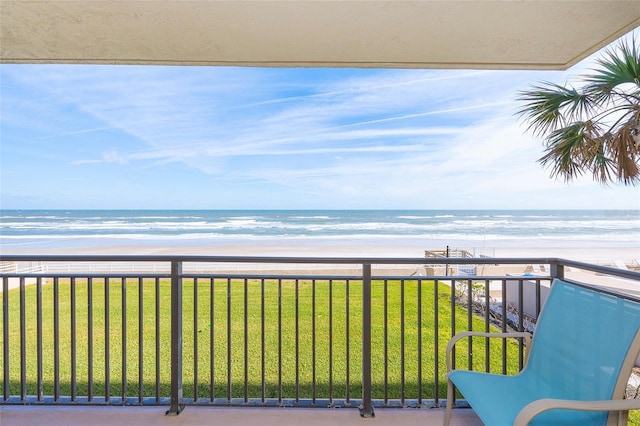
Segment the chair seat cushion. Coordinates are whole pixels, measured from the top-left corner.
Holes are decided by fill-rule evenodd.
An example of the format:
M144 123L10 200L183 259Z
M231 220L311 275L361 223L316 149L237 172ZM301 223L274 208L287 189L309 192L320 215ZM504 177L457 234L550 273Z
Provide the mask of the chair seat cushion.
M517 415L527 404L538 399L547 398L560 398L553 389L531 375L520 375L508 376L461 370L454 370L447 375L484 423L491 426L512 426ZM550 410L535 417L531 425L578 425L582 426L601 425L606 424L607 412L594 412L566 410Z

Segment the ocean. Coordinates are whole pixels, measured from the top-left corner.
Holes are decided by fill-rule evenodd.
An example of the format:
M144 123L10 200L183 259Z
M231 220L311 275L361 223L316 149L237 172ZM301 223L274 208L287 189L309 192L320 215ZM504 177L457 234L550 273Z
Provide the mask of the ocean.
M76 246L125 245L190 245L260 243L289 241L298 244L351 244L375 242L440 247L444 245L485 247L523 244L546 246L588 246L640 247L640 210L286 210L6 210L0 212L0 246L4 252L14 249L46 249Z

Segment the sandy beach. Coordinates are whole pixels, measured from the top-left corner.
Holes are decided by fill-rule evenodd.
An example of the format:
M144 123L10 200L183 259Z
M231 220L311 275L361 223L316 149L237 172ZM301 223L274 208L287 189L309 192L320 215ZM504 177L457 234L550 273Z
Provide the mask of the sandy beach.
M25 244L0 244L0 254L43 255L60 255L173 256L178 255L252 257L300 257L302 263L199 263L185 266L186 270L237 273L257 270L270 274L320 274L357 275L361 273L361 266L332 263L321 264L304 262L305 258L400 258L417 259L413 264L373 264L373 275L422 276L445 274L441 266L431 267L425 259L425 251L465 250L473 257L544 259L557 258L582 262L596 265L640 271L640 242L628 241L624 243L601 240L575 241L559 239L496 239L489 241L469 239L450 240L388 237L378 238L290 238L280 236L267 238L217 238L183 239L73 238L32 241ZM92 272L120 270L127 271L167 270L169 265L166 261L141 264L127 261L119 261L115 263L77 264L62 262L28 262L20 262L19 269L28 270L43 268L48 271L64 272L82 268ZM565 277L579 281L637 293L637 282L613 277L607 277L570 268ZM527 274L539 271L543 274L550 272L545 268L546 261L526 262L516 265L486 265L476 270L477 274L486 276Z
M1 246L0 254L44 255L158 255L233 256L325 258L414 258L418 261L412 265L374 265L373 273L387 275L427 275L444 272L429 271L423 262L426 250L444 251L448 245L442 241L435 241L418 244L414 241L384 240L353 241L329 239L325 240L312 240L279 238L268 240L241 239L234 241L225 240L191 241L181 244L161 244L156 241L113 241L109 244L99 244L94 240L67 241L65 247L13 247L9 250ZM485 256L501 258L559 258L610 267L622 267L640 272L640 245L633 247L607 246L606 241L600 246L593 244L581 247L568 244L561 246L514 246L514 240L491 247L475 247L471 244L463 246L450 246L450 250L465 249L476 257ZM248 269L258 268L271 274L284 273L317 273L360 274L361 268L347 265L282 264L274 262L273 264L209 264L203 267L222 272L239 273ZM605 277L583 271L567 270L567 278L637 294L637 282L613 277ZM476 273L482 275L522 274L534 272L532 264L492 266L484 267ZM134 271L141 267L130 263L117 262L117 269ZM82 266L94 272L103 270L107 266L102 263ZM55 271L65 266L55 262L46 266L48 271ZM168 263L153 264L154 269L167 269ZM32 268L34 264L21 262L26 268Z
M227 239L195 241L191 240L178 243L165 244L161 242L141 240L111 241L67 241L63 246L49 247L45 244L37 245L16 245L0 247L0 254L49 255L189 255L207 256L332 257L358 257L424 258L426 250L445 251L448 245L446 241L405 241L380 239L350 241L334 239L313 240L278 238L269 240L261 239L247 239L231 240ZM580 245L568 243L543 246L539 241L528 245L523 241L518 243L514 241L494 242L492 246L482 246L476 241L464 241L454 245L449 245L450 250L463 249L475 256L518 258L560 258L602 265L611 266L622 263L632 268L640 266L640 240L636 246L623 247L602 241L599 245L595 242Z

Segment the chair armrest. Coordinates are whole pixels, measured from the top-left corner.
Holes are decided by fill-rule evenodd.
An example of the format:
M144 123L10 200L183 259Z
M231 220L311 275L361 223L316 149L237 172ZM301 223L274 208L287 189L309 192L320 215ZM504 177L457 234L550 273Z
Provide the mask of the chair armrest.
M450 354L454 347L456 342L462 338L474 336L480 337L499 338L522 338L526 341L527 348L529 348L532 340L531 334L527 332L518 332L496 333L467 331L465 332L458 333L452 337L447 346L446 351L446 359L447 373L453 369L451 363ZM528 349L527 351L527 359L528 357Z
M599 401L585 401L554 399L540 399L528 404L519 413L514 422L514 426L526 426L534 417L543 412L554 409L563 409L583 411L626 411L636 409L640 409L640 399L609 400Z

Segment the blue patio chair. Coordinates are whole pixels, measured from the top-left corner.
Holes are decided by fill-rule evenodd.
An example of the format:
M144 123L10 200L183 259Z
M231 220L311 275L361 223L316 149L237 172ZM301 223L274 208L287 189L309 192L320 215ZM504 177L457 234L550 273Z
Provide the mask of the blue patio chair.
M640 409L640 399L624 399L626 385L640 349L640 303L600 292L587 286L572 284L555 279L551 291L539 317L532 341L527 340L528 333L508 333L504 334L468 332L457 334L447 346L448 390L444 425L449 424L456 387L486 426L561 425L605 425L626 424L629 409ZM527 348L526 365L517 375L503 375L452 369L450 355L456 341L472 335L491 337L525 337Z

